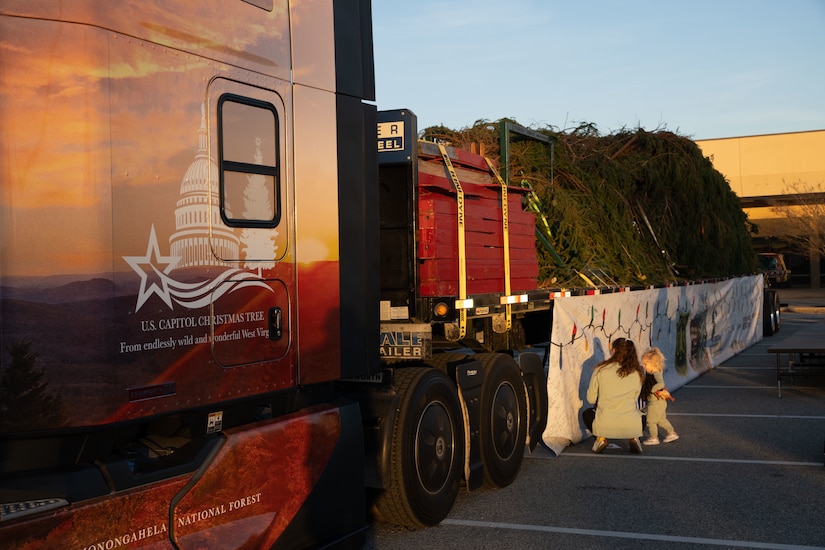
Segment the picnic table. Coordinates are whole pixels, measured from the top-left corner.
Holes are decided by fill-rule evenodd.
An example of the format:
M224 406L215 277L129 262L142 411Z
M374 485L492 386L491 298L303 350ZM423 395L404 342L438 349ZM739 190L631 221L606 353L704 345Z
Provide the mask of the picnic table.
M777 384L779 397L781 397L781 377L812 376L825 376L825 324L817 324L793 334L768 348L767 352L776 354L776 362ZM788 354L787 367L783 368L781 358L782 354Z

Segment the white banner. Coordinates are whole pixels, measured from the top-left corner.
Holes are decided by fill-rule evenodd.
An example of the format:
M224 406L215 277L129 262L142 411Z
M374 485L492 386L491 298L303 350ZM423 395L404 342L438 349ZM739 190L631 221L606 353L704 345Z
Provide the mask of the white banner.
M762 323L763 279L758 275L717 282L584 296L559 297L554 300L553 320L548 369L548 420L542 441L557 455L568 445L579 442L587 435L581 419L581 412L592 405L586 402L585 395L594 366L608 357L611 342L619 337L634 341L639 356L650 347L659 347L667 359L664 376L667 387L672 391L752 345L762 340Z

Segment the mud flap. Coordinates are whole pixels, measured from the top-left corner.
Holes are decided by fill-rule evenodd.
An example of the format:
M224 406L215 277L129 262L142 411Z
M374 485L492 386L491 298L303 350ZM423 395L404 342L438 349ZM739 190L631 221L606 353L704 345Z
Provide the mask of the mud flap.
M547 382L542 359L538 354L527 352L519 355L518 359L528 398L528 421L527 444L528 448L532 452L540 440L546 426L548 405Z
M460 362L448 363L447 367L448 373L457 384L460 398L466 409L468 423L467 436L469 440L469 453L466 458L468 467L465 471L465 478L468 490L474 490L482 486L484 482L484 469L481 457L480 444L480 412L482 383L484 378L483 366L480 361L474 359L470 356L464 361Z

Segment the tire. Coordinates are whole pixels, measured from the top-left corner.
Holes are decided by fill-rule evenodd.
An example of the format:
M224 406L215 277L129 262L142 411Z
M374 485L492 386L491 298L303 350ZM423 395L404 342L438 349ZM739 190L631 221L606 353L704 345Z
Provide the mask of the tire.
M773 323L774 333L778 333L780 331L781 321L780 323L781 315L781 304L778 291L774 291L773 306L774 315L773 319Z
M527 417L525 389L519 368L511 357L503 354L490 353L477 356L484 366L484 379L481 392L480 415L480 452L484 469L485 485L492 487L504 487L512 483L519 471L523 459L527 426Z
M468 356L465 354L450 352L445 352L436 354L426 360L426 363L436 369L449 375L448 364L454 362L458 362L463 360Z
M777 316L776 305L778 301L776 290L766 289L763 293L763 337L771 337L777 331Z
M389 486L377 498L373 506L374 515L381 521L414 528L436 525L448 515L457 496L464 466L464 425L456 388L452 380L441 371L426 367L408 367L395 370L395 388L401 398L392 436L391 449L391 477Z

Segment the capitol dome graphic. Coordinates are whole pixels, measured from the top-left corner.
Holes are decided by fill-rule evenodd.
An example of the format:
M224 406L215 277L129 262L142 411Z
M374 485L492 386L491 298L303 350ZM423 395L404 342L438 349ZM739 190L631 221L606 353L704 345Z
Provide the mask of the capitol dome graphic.
M238 237L221 223L220 212L217 164L207 154L207 134L205 108L201 106L201 123L198 133L198 149L194 159L183 176L180 187L180 197L175 208L175 222L176 230L169 238L171 255L180 258L175 268L214 266L228 266L222 259L230 260L239 258L240 241ZM210 225L213 234L210 240Z

